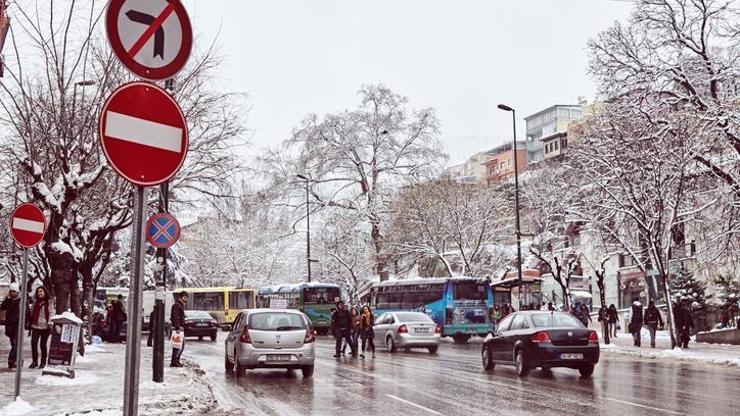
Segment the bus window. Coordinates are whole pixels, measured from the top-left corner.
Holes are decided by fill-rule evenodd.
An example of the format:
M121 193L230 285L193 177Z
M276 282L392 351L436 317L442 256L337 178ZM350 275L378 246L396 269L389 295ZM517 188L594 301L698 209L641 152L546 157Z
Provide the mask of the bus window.
M188 301L188 309L210 311L224 311L224 292L197 292L192 294Z
M483 283L474 282L455 282L453 288L453 292L454 300L487 300L487 285Z
M230 291L228 295L229 295L229 309L246 309L250 308L251 293L243 291Z
M340 290L337 288L320 288L308 288L304 289L303 294L304 299L303 300L304 304L333 304L335 298L340 298Z

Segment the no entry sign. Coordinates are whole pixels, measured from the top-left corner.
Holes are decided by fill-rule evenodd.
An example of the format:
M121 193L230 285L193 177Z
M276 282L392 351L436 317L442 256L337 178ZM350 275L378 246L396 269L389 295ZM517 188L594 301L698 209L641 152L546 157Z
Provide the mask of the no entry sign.
M169 180L180 168L185 159L188 148L188 133L185 119L180 108L170 95L155 85L144 82L133 82L122 86L112 93L104 105L100 115L99 132L104 153L111 166L124 178L139 186L154 186Z
M32 248L39 244L43 239L45 233L46 225L45 218L42 211L34 205L29 203L25 203L18 206L14 211L10 219L10 228L11 234L18 245L25 248Z
M187 12L179 0L110 0L106 15L106 31L112 49L122 63L135 74L142 78L150 80L161 80L170 78L183 68L190 55L192 44L192 30Z
M160 213L152 216L148 221L146 226L147 240L151 245L157 248L168 248L175 244L179 238L180 232L180 225L173 215L165 213Z

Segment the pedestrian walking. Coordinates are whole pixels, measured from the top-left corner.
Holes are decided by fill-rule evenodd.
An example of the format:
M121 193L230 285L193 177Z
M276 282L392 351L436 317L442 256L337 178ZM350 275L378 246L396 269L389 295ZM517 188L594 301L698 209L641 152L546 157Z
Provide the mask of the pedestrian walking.
M153 308L149 316L149 330L147 340L147 347L153 347L153 333L155 330L155 328L156 310Z
M356 349L359 343L359 339L361 334L360 323L361 318L359 309L355 306L348 309L351 315L352 323L350 334L350 338ZM342 348L342 355L346 354L346 350L348 343L344 341Z
M616 338L618 333L619 325L619 317L618 312L614 304L610 304L607 310L606 315L608 327L609 332L612 337Z
M179 337L180 348L175 348L176 343L173 344L170 367L183 367L183 366L180 360L181 359L185 344L184 336L185 314L185 306L187 303L188 297L188 293L182 290L178 295L174 303L171 308L171 314L170 319L173 333L172 338L177 342Z
M29 368L38 368L42 369L46 366L48 351L47 343L50 335L50 309L49 300L44 286L38 286L34 294L33 303L29 325L31 333L32 362ZM39 348L41 353L40 362L39 359Z
M678 330L678 346L687 350L690 339L691 331L693 330L694 326L690 303L688 301L684 301L674 306L674 317L676 325L676 329Z
M641 330L643 323L643 307L640 301L639 297L635 297L632 304L631 309L631 317L629 327L629 332L632 333L634 346L639 347L641 346Z
M10 345L10 349L8 357L8 368L11 369L15 368L16 364L17 341L19 320L20 300L19 286L16 282L9 285L9 290L5 298L0 305L0 310L5 311L5 334L9 339Z
M588 309L587 305L583 304L579 304L581 305L577 308L577 316L579 319L584 325L584 326L588 327L592 320L589 309Z
M109 327L109 342L114 343L120 342L120 334L123 323L127 320L125 309L123 303L123 295L119 294L117 300L113 301L108 311L107 319Z
M555 311L556 309L552 302L548 302L547 305L547 310L551 311Z
M497 324L499 323L502 317L502 313L501 308L497 305L495 305L492 312L491 317L494 323Z
M369 306L364 306L361 313L360 325L361 329L362 349L360 356L361 358L365 358L365 353L369 350L372 354L372 358L375 358L375 354L374 333L373 329L374 323L374 316Z
M645 310L644 315L644 323L648 328L650 335L651 348L655 348L655 344L656 332L659 326L662 327L663 323L662 317L659 311L652 300L648 302L648 306Z
M350 345L352 356L357 356L356 346L352 342L351 338L352 318L351 314L345 306L344 302L340 300L337 304L337 309L332 315L331 319L333 329L334 327L336 341L335 344L335 353L334 357L336 358L340 357L342 342L344 340Z

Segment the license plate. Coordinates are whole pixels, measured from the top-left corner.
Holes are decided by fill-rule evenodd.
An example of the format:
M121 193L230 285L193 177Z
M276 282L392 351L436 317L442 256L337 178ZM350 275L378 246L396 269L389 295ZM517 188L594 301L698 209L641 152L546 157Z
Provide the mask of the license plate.
M567 360L582 360L583 358L583 354L581 353L564 353L560 354L560 359Z
M277 355L267 355L267 361L290 361L291 356L286 354L279 354L281 355L275 354Z
M197 324L196 325L196 326L201 327L206 327L210 325L206 323L199 323Z
M414 333L419 334L426 334L430 333L430 330L427 328L415 328L414 331Z

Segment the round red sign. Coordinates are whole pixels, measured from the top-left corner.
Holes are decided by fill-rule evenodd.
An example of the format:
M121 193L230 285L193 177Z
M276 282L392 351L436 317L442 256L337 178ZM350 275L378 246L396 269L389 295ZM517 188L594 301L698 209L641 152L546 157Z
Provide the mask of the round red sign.
M179 0L110 0L106 14L106 31L112 49L121 62L132 72L142 78L150 80L161 80L170 78L183 68L190 56L192 45L192 30L188 14Z
M112 93L102 108L99 125L99 133L104 153L109 163L122 177L139 186L154 186L167 181L179 170L185 159L188 149L188 132L185 118L179 106L169 94L155 85L145 82L133 82L120 87Z
M18 245L25 248L32 248L38 245L43 239L45 233L46 227L45 217L41 209L30 203L23 203L15 209L10 218L10 231L12 236Z
M175 217L167 213L158 213L149 218L146 225L146 237L148 242L153 246L157 248L168 248L175 244L179 238L180 234L180 226Z

